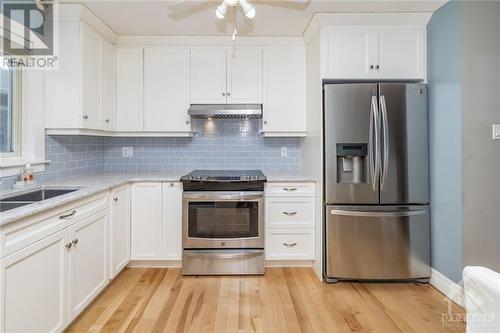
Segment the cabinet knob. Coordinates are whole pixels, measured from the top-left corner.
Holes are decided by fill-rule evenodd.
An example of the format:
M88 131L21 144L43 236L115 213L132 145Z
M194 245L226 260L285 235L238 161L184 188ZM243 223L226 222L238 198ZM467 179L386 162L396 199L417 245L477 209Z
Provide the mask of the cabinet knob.
M105 122L109 124L110 123L110 119L105 119Z
M227 96L231 96L231 95L228 91Z
M78 239L74 239L72 242L72 244L77 245L79 241Z
M73 245L71 241L70 243L65 244L65 247L68 249L70 249L72 246Z
M113 198L114 201L117 202L118 201L118 197Z
M264 124L267 125L267 121L264 121Z
M374 67L375 66L371 65L370 64L369 69L373 69Z
M170 187L174 187L175 184L174 183L170 183Z
M223 91L222 96L226 96L226 93L224 92Z
M381 67L379 65L375 65L375 69L379 69Z
M83 119L87 120L88 119L88 115L85 115L84 114Z
M191 124L190 123L189 119L188 121L187 119L185 123L187 124L185 125L187 125Z

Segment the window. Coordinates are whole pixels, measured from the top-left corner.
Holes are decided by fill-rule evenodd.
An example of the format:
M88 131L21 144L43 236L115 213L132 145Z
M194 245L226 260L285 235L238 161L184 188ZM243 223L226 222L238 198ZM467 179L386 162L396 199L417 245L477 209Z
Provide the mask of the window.
M9 68L0 67L0 155L4 157L20 155L20 93L20 76L19 72Z

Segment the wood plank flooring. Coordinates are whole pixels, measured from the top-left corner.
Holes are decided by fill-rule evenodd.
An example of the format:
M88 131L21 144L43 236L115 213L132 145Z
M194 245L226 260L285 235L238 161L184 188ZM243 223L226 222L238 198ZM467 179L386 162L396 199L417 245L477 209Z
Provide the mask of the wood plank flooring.
M447 328L442 324L441 315L448 313L448 303L444 301L444 296L429 285L411 284L340 283L328 284L319 281L311 268L268 268L264 277L182 277L180 269L126 268L71 326L66 332L280 332L464 332L464 323ZM452 305L452 313L465 313L460 307Z

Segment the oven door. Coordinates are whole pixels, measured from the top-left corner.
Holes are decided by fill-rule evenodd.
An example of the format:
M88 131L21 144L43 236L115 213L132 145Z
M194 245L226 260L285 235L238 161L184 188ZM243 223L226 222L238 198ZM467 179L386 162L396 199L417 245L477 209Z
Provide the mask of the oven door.
M183 197L183 249L190 249L213 248L224 249L251 248L264 248L263 212L263 192L184 192Z

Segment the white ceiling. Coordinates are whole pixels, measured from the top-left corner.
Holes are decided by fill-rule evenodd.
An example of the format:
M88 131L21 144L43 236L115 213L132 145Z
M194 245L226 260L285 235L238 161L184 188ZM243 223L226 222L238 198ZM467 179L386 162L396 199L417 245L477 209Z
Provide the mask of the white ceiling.
M93 12L112 28L117 34L138 35L156 34L179 36L212 36L227 35L232 32L234 25L234 19L219 20L215 19L215 9L221 1L205 0L187 0L183 2L171 0L69 0L73 2L82 2ZM325 0L253 0L256 10L256 17L252 20L243 19L239 11L236 19L239 33L254 36L301 36L306 28L314 13L349 12L432 12L444 4L447 0L394 1L363 1L353 0L347 1Z

